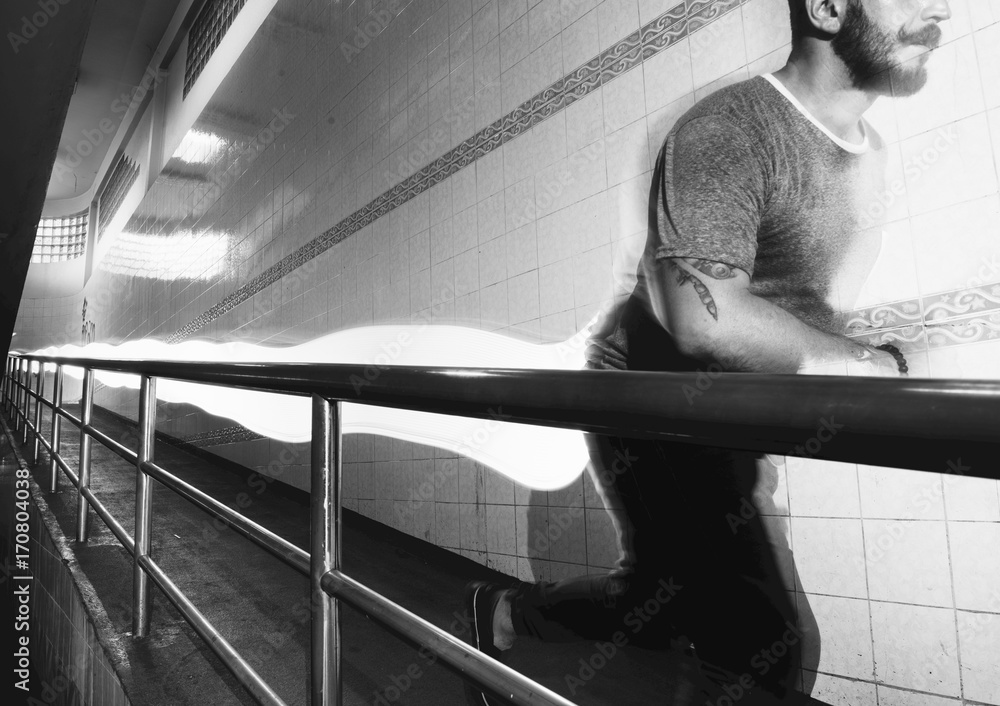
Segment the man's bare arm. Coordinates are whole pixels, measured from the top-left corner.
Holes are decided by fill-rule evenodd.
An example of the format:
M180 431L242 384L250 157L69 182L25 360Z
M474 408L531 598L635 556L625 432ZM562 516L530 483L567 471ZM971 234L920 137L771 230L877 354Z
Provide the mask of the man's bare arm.
M654 313L657 319L672 335L683 353L696 358L719 363L724 369L734 371L780 373L797 373L805 367L845 361L853 368L870 375L896 375L895 359L889 354L850 340L846 337L824 332L804 322L784 309L750 293L748 273L720 262L691 258L667 258L655 262L644 260Z

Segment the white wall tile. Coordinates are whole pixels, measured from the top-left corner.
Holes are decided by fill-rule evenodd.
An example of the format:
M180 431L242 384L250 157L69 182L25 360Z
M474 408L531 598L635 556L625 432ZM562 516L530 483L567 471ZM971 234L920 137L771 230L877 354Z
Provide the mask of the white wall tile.
M878 703L882 706L957 706L961 701L944 697L918 693L890 687L883 685L878 685L877 689L878 695Z
M946 508L949 521L983 521L995 522L1000 521L1000 494L996 480L948 475L944 477L944 491Z
M691 58L693 63L693 73L694 85L697 90L748 64L747 58L742 14L737 11L731 12L694 32L689 38Z
M805 664L815 665L818 671L846 676L856 679L873 680L874 670L868 601L827 596L797 594L801 612L802 602L807 599L819 629L821 644L806 640L803 646L803 660Z
M877 602L871 602L874 648L877 680L888 685L900 686L948 696L959 696L960 689L954 611L945 609Z
M967 699L989 704L1000 703L1000 662L995 658L1000 652L1000 613L974 613L958 611L958 631L962 652L962 671L963 693ZM999 593L994 606L1000 607L1000 595Z
M952 588L949 572L949 561L945 522L939 521L864 520L864 527L869 595L872 600L877 600L947 607L953 607Z
M815 679L815 685L812 691L812 696L835 706L855 706L861 704L871 704L876 703L875 684L870 682L861 682L830 675L820 673L809 676Z
M788 14L788 4L782 0L751 0L741 6L743 18L747 56L748 60L752 62L789 44L791 40L791 23L776 20Z
M859 464L859 480L861 492L862 516L868 518L891 519L917 519L921 520L944 519L943 500L943 487L940 475L920 472Z
M1000 522L950 522L948 528L952 567L954 575L956 607L960 609L982 611L1000 612L1000 553L988 549L1000 546Z
M913 216L996 193L996 169L989 157L989 150L983 148L991 143L985 115L977 115L904 141L901 146L906 167L905 179L910 203L910 212Z
M808 593L818 593L838 596L862 598L867 596L866 578L864 568L861 520L805 518L792 516L791 521L791 531L802 590Z
M838 517L860 517L860 499L858 490L856 465L813 459L786 457L786 463L789 500L789 509L797 516Z
M913 219L912 224L918 279L922 294L926 294L966 288L977 282L981 282L980 275L984 259L989 263L997 250L994 234L1000 231L1000 199L991 196L941 209ZM947 242L940 237L943 232L948 232Z

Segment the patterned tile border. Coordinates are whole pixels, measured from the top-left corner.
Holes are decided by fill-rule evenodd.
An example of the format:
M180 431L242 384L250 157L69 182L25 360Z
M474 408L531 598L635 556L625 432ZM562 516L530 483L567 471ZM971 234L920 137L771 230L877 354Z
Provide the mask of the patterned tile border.
M951 320L945 323L928 324L926 328L927 344L929 349L935 349L945 347L990 341L1000 341L1000 310L985 314Z
M241 425L235 425L227 427L215 429L187 436L173 437L176 441L198 448L203 448L267 438L267 437L252 431Z
M388 213L486 155L685 37L691 32L738 8L745 0L701 0L691 3L690 9L682 2L562 78L382 194L236 290L167 338L167 343L180 342L289 273Z
M905 300L898 302L880 304L852 312L845 317L845 326L850 335L869 332L873 329L890 328L905 325L922 323L923 319L919 300Z
M893 328L885 328L873 329L858 333L849 334L849 337L869 345L879 345L887 343L895 344L905 351L912 352L927 350L927 332L924 326L920 324Z
M904 344L911 350L964 344L996 339L1000 316L1000 282L873 306L852 312L844 318L849 336L868 342L881 343L894 342Z
M922 302L924 318L928 325L938 322L974 313L980 313L995 312L1000 310L1000 283L990 283L982 286L932 295L923 297Z

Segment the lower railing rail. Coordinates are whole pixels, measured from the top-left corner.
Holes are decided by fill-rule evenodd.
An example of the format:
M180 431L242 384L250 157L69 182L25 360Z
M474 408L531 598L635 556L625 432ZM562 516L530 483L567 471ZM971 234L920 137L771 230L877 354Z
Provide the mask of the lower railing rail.
M93 509L134 558L133 633L136 638L149 634L150 581L158 587L250 693L262 704L285 703L215 628L150 556L153 479L239 532L310 579L313 606L310 691L313 706L342 704L340 601L360 611L406 641L435 655L448 668L512 704L572 706L571 702L486 655L344 574L341 569L342 480L341 403L362 397L352 381L365 376L362 366L285 364L224 364L118 361L10 355L2 381L3 404L25 444L33 436L33 461L37 464L40 447L49 455L48 491L56 492L60 469L78 490L77 541L87 542L89 507ZM788 455L826 419L845 430L810 456L1000 478L995 461L1000 449L995 420L1000 419L1000 384L989 382L867 380L863 388L857 379L772 376L671 374L385 368L377 381L365 386L362 402L487 418L501 406L507 420L694 443L707 443ZM154 461L156 377L312 396L312 435L310 534L310 554L165 470ZM134 452L92 425L95 369L140 375L139 445ZM91 444L93 439L136 466L135 532L131 536L91 491ZM80 418L63 409L64 367L84 368ZM60 454L63 419L78 427L80 437L79 471L74 471ZM52 399L45 397L45 366L54 367ZM51 410L50 439L41 434L42 409ZM692 394L712 386L712 395L699 406L692 405ZM901 439L908 450L884 448Z

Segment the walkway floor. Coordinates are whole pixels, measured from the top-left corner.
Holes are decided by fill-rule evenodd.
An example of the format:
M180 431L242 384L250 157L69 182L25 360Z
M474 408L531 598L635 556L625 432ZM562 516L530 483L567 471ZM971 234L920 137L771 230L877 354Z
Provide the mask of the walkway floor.
M153 483L153 557L181 589L289 704L308 704L309 625L307 580L248 540L221 525L159 483ZM121 675L133 704L211 704L215 706L256 703L154 586L151 636L141 640L131 639L132 558L92 511L90 540L76 546L78 559L120 635L108 637L122 647L126 656ZM508 664L581 705L712 704L692 660L680 652L656 652L628 646L597 671L581 670L595 652L594 644L550 645L522 639L509 654ZM390 530L349 512L343 538L345 572L433 623L468 640L467 622L463 620L462 589L471 578L503 578L475 563ZM461 679L351 609L343 609L344 704L460 705L466 703ZM154 452L158 464L235 509L237 496L248 490L246 479L226 468L159 441ZM131 534L134 527L135 468L94 442L92 491ZM273 485L242 510L248 517L308 550L308 507L300 499L273 491ZM45 495L66 537L74 537L77 494L67 477L61 475L59 492ZM95 426L134 448L135 431L111 415L95 411ZM62 452L72 468L78 467L78 432L69 424ZM33 472L41 487L47 487L48 464L45 453ZM566 677L579 679L571 694ZM30 446L21 451L30 462Z

